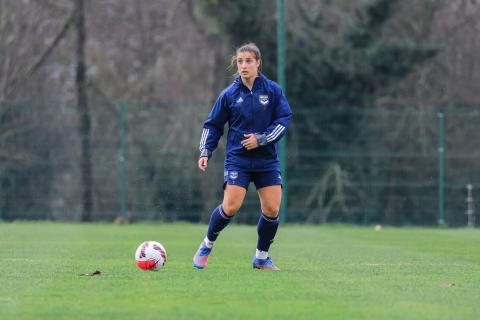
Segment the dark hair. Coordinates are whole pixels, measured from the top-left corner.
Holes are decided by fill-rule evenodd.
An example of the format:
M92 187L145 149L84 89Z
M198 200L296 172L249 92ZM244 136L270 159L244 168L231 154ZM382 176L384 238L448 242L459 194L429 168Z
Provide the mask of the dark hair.
M228 66L228 70L232 69L236 61L238 53L244 52L248 52L252 53L257 61L260 60L260 64L257 72L261 72L262 68L261 53L258 47L255 43L250 42L242 45L235 50L235 54L231 57L231 62L229 68ZM234 75L235 76L237 75L237 71Z

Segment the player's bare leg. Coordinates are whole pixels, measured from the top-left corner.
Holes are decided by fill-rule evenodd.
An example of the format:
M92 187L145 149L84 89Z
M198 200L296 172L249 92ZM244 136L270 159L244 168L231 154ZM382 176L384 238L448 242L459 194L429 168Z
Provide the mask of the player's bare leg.
M234 185L230 185L226 184L224 192L224 197L222 205L224 212L229 216L234 216L240 209L245 197L246 193L246 189L240 186Z

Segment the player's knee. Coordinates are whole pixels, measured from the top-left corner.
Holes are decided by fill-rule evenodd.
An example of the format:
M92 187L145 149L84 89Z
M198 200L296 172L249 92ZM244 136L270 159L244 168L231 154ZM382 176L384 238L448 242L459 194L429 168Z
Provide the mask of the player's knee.
M263 206L262 209L263 214L269 218L275 218L278 216L280 207L279 205L269 205L267 206Z
M239 210L241 205L233 202L227 203L224 202L222 206L223 210L224 211L226 215L231 216L235 215Z

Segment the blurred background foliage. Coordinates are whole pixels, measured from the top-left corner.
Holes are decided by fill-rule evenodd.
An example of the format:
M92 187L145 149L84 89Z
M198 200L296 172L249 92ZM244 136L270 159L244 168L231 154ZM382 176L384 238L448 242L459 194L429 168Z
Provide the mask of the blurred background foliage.
M149 219L207 221L211 210L221 200L224 144L220 145L211 161L207 175L200 173L196 165L202 123L220 91L231 82L234 69L228 69L236 47L252 40L262 49L263 71L271 80L276 78L276 1L169 0L3 0L0 7L0 220L47 219L79 221L112 220L119 216L119 159L122 152L120 103L125 104L125 160L126 208L129 221ZM477 86L480 76L478 57L480 5L476 0L358 0L288 0L286 4L286 93L295 115L287 138L288 190L287 221L314 223L339 222L435 225L438 217L438 140L441 133L445 134L445 212L448 225L466 224L465 184L479 185L479 139L476 134L479 99ZM255 223L259 209L254 190L250 190L246 203L236 221L243 223ZM438 114L440 107L445 113L445 127L439 127Z

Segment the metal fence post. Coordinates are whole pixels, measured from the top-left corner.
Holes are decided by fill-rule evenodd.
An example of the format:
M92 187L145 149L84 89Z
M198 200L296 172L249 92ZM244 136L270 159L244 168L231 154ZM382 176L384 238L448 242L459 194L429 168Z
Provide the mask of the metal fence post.
M444 162L445 158L445 144L444 140L445 130L445 115L443 110L440 106L437 113L438 121L438 152L437 150L438 158L438 216L439 214L438 221L439 226L444 226L445 222L444 215L444 174L445 166Z
M285 87L285 11L284 0L277 0L277 79L279 84L285 93ZM286 222L286 211L288 190L287 185L287 175L286 152L286 137L285 137L279 141L279 152L282 177L283 190L281 207L280 208L280 222Z
M473 185L471 184L467 184L466 189L467 187L467 196L466 200L467 204L467 212L466 210L467 218L467 227L470 228L474 228L475 226L475 218L474 205L473 194L472 189L473 191Z
M119 138L118 161L118 170L119 192L119 206L121 222L124 223L126 222L126 199L125 195L126 191L125 166L125 108L125 102L119 102Z

